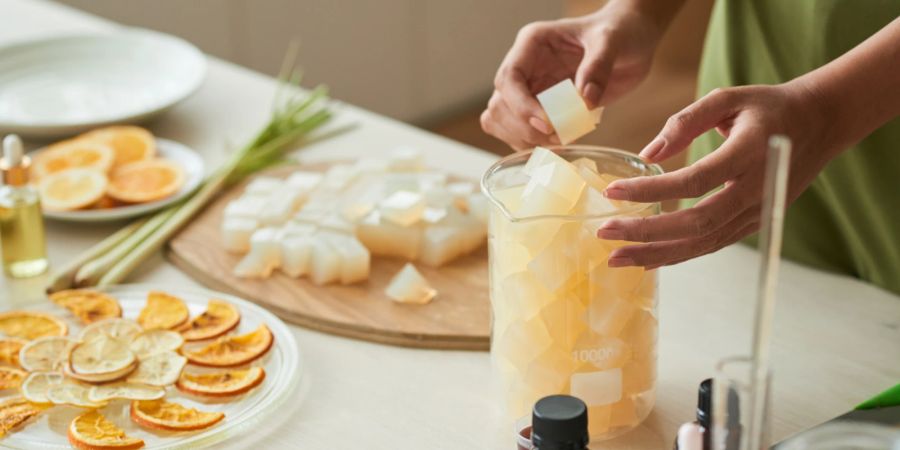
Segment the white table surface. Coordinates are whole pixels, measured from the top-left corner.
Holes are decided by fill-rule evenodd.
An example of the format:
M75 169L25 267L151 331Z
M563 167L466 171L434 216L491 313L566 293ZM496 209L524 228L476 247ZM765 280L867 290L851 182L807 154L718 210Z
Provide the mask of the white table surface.
M407 349L367 343L292 327L306 360L308 387L298 394L283 424L259 430L262 440L252 445L258 448L409 450L514 449L510 428L496 410L487 382L490 371L488 353ZM900 297L858 281L785 262L782 270L773 347L774 383L773 422L774 436L779 439L839 414L881 390L900 381ZM678 424L693 419L697 382L710 375L717 358L748 352L757 259L754 250L734 245L719 252L661 271L659 372L657 408L636 432L592 448L627 449L669 449ZM211 57L208 78L198 93L148 126L156 135L186 143L200 152L210 168L251 135L267 118L269 102L275 86L272 79ZM297 156L303 161L338 159L388 150L401 143L423 148L430 163L462 176L478 177L496 157L492 155L348 105L339 106L338 122L358 122L356 131L308 147ZM42 36L107 29L115 24L59 5L37 0L0 0L0 44ZM117 225L80 225L50 222L47 227L51 262L57 266L114 230ZM196 283L157 255L128 281L194 287ZM0 307L5 309L41 297L46 276L22 281L0 280ZM249 448L247 441L232 442L230 448Z

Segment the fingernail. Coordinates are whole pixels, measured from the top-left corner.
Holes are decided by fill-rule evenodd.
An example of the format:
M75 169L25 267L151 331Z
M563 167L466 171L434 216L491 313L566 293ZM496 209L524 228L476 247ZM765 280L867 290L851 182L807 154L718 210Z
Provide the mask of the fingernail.
M593 109L598 106L601 98L602 92L597 84L592 82L588 82L582 90L582 96L587 105L589 109Z
M607 223L600 227L597 231L597 236L600 238L610 240L624 240L625 236L624 232L616 225Z
M636 264L632 258L619 256L609 258L608 263L608 267L619 267L632 266Z
M549 135L553 134L553 129L548 125L544 121L537 117L531 117L529 120L529 124L540 132L544 134Z
M610 199L617 200L630 200L629 193L625 190L621 188L613 187L607 187L603 192L604 196Z
M655 156L664 148L666 144L666 139L659 137L657 137L640 152L639 156L645 160L652 161Z

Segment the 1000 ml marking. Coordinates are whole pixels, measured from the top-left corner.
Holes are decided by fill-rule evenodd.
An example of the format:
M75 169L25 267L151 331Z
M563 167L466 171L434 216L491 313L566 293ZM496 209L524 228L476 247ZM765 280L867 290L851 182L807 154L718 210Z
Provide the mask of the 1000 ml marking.
M597 365L599 365L612 359L615 355L615 349L606 347L606 348L581 349L572 351L573 359L579 362L588 362Z

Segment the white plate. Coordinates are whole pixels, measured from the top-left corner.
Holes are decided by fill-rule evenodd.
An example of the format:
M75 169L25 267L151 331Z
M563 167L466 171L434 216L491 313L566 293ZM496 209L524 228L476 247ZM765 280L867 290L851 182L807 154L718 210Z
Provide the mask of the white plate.
M278 415L290 409L297 400L298 388L306 371L298 345L289 328L277 317L255 304L226 294L200 289L188 289L174 288L165 291L186 301L192 317L204 312L209 298L223 299L237 306L242 316L239 326L233 332L241 335L254 330L264 322L274 334L274 344L266 355L250 364L262 366L267 374L262 384L248 393L227 401L200 401L194 397L183 396L175 387L168 387L165 399L205 411L220 411L225 413L225 420L205 431L184 433L160 432L141 428L129 419L128 408L129 402L125 400L113 400L100 411L130 436L145 440L145 449L190 449L210 447L225 440L245 438L268 426L287 418ZM33 449L70 449L65 432L71 420L85 410L69 406L54 406L32 422L2 438L0 448ZM123 285L103 289L119 300L125 318L135 319L145 304L147 292L154 287L137 285ZM81 327L72 315L62 308L46 301L17 309L47 312L64 319L70 327L69 336L77 336ZM186 370L198 372L210 370L188 364ZM4 392L4 398L11 393Z
M110 33L58 37L14 44L0 48L0 134L13 133L35 137L55 137L73 134L103 125L115 123L136 123L163 111L181 101L198 88L202 82L206 71L206 57L193 45L176 37L144 29L121 29Z
M177 142L165 139L156 138L158 155L179 165L184 169L186 178L185 183L181 190L171 196L159 201L105 209L66 211L44 211L44 216L51 219L78 222L98 222L119 220L143 215L167 206L191 194L200 184L204 178L204 164L202 159L191 149ZM34 156L38 154L43 150L36 150Z

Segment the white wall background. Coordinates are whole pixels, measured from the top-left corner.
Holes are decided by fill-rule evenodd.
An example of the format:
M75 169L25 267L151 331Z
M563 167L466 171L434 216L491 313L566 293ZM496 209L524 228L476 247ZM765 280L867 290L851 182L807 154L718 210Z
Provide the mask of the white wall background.
M299 61L305 72L304 85L328 84L333 97L403 120L420 124L431 122L484 101L490 93L494 71L521 25L534 20L556 18L562 14L562 0L56 0L125 24L155 29L180 36L192 42L206 52L268 74L276 75L289 41L296 36L301 42Z

